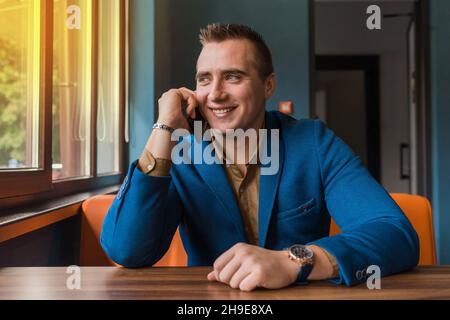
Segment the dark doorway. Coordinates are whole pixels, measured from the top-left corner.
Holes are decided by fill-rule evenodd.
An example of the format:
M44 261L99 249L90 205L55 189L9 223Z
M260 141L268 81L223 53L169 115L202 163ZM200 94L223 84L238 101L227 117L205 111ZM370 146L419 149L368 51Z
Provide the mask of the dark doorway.
M316 95L315 106L311 113L313 117L321 118L327 125L331 129L348 144L361 159L375 179L380 180L380 131L379 58L375 55L342 56L332 55L317 55L316 60L316 76L315 83Z

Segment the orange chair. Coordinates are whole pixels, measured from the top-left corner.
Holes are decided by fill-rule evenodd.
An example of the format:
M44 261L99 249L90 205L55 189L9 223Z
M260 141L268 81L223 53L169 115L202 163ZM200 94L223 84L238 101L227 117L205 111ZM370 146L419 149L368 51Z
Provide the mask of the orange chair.
M420 252L419 265L432 265L436 264L436 254L434 232L433 225L432 210L429 201L424 197L416 195L392 193L390 195L403 211L415 229L418 235L420 243ZM332 219L330 230L330 235L334 235L341 232L339 228Z
M81 228L80 251L80 266L94 266L117 265L107 257L100 244L100 235L103 221L109 208L114 200L115 195L99 195L88 199L82 203L82 221ZM187 266L187 256L181 241L178 229L177 229L167 253L153 266Z
M81 237L80 260L80 265L115 265L105 254L99 243L101 228L103 220L114 198L114 195L103 195L93 197L83 202L82 209L82 226ZM436 254L431 207L429 201L425 198L417 195L401 194L390 194L400 207L408 218L418 234L420 242L420 254L419 265L431 265L436 264ZM169 248L165 255L153 266L187 266L187 256L181 241L178 229ZM330 235L334 235L342 232L332 219L330 229Z

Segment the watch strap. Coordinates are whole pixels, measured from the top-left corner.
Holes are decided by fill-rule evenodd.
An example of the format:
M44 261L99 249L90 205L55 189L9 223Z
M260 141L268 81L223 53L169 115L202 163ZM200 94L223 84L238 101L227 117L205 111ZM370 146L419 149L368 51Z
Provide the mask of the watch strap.
M309 264L305 264L302 266L301 267L297 277L296 284L300 285L304 285L308 284L308 283L307 279L313 268L313 264L311 263L307 263Z

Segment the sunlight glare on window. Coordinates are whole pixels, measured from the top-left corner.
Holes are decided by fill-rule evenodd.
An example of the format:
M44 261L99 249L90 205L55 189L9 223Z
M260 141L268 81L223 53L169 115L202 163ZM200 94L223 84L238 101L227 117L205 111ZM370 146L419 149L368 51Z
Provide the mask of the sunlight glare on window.
M120 0L99 0L99 41L98 64L98 85L97 114L97 174L103 174L114 173L119 171L119 129L120 95Z
M90 147L91 110L92 42L92 0L54 0L53 70L52 151L52 159L53 179L61 179L81 177L90 176Z
M0 5L0 170L15 170L27 168L39 168L39 133L40 73L40 1L32 0L1 0Z

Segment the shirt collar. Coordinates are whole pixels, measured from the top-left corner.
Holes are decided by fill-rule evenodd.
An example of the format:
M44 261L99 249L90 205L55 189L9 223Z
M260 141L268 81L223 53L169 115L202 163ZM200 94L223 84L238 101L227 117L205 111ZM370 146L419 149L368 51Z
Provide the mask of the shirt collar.
M221 138L216 139L216 135L222 135L219 133L214 134L214 130L212 130L211 139L214 148L217 156L221 162L221 163L226 164L235 164L233 160L226 156L226 150L225 145L226 147L225 139ZM258 152L261 148L261 144L264 139L260 139L259 134L260 129L265 129L265 120L264 118L261 126L257 131L257 144L250 151L250 155L247 162L244 164L247 166L250 164L259 164ZM211 128L208 123L205 129L207 130ZM253 146L248 146L251 147Z

